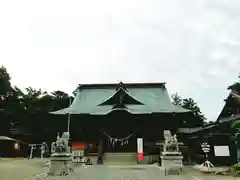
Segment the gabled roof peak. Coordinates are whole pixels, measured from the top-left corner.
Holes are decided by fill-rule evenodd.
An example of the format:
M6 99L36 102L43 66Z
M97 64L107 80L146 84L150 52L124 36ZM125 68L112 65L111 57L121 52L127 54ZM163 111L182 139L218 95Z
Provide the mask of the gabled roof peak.
M119 86L117 90L116 88L116 92L110 96L110 97L100 104L99 105L99 106L106 105L111 105L118 106L120 104L126 105L128 104L143 105L143 103L142 103L130 95L127 91L128 90L123 88L125 87L120 86L120 88Z
M121 81L116 88L117 91L121 89L127 91L127 89L122 82L123 81Z

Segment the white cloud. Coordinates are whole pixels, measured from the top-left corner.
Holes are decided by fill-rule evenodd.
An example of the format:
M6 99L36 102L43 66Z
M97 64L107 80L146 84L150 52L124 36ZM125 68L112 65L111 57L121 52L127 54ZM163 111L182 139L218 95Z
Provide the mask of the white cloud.
M195 98L208 118L214 121L223 106L223 100L227 94L227 86L233 82L237 77L240 65L240 54L239 50L240 42L240 4L239 0L227 1L213 0L209 1L187 0L180 1L176 0L163 1L155 0L130 0L114 1L110 0L66 1L59 0L43 1L26 0L20 1L13 0L6 1L0 0L0 63L6 66L12 77L12 82L22 88L28 86L39 87L49 90L61 89L70 93L79 83L110 82L124 81L131 82L166 81L170 92L177 92L181 95Z

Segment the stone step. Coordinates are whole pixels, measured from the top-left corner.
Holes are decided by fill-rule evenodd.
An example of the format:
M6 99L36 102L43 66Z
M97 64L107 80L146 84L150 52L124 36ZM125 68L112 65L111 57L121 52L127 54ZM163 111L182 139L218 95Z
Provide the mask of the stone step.
M105 153L104 156L103 160L104 164L114 165L127 164L137 164L137 154L135 153Z
M125 161L126 162L115 161L109 162L111 161L106 161L105 163L105 160L103 164L106 165L137 165L137 162L127 161L129 162Z

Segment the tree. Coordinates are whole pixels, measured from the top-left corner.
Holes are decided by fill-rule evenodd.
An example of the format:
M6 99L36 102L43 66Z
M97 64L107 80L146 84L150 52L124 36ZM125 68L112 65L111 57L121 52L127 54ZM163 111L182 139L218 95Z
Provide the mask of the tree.
M10 94L12 90L10 80L11 79L10 76L7 71L5 67L3 66L1 66L0 69L0 95L2 99L3 99Z
M60 90L52 92L53 96L57 99L68 99L69 97L70 96L66 93L62 91L58 91Z
M40 89L35 89L31 87L27 87L29 88L26 88L27 93L26 96L32 99L36 99L41 97L40 96L45 94L48 92L44 91L44 92Z
M190 114L191 115L185 118L188 120L186 120L189 125L191 124L193 126L200 126L204 125L205 118L197 104L192 98L185 98L183 99L176 93L172 95L173 102L173 105L180 106L186 109L191 110Z
M10 80L12 79L4 66L1 66L0 69L0 110L0 132L3 134L7 134L8 130L9 123L10 121L11 115L18 112L17 110L18 110L20 104L18 100L17 95L14 88L12 88Z
M23 96L24 107L25 109L29 114L34 114L38 112L36 111L41 111L42 106L41 108L39 105L39 100L40 100L42 96L46 94L46 92L42 92L42 90L40 89L36 89L31 87L27 87L29 88L26 88L26 92Z
M193 115L193 119L194 123L197 123L195 124L200 126L205 124L204 123L204 122L206 118L204 116L200 110L200 109L197 104L192 98L187 98L189 99L183 99L183 103L182 106L183 108L191 110L191 111Z
M176 93L171 96L173 101L172 104L176 106L182 106L182 98Z
M66 119L66 117L58 116L52 116L49 112L65 108L69 106L70 99L73 100L73 98L66 93L60 90L49 93L45 91L31 87L26 88L24 92L19 88L11 85L11 78L5 67L1 66L0 69L0 131L0 135L15 136L21 135L21 137L29 133L33 133L35 135L30 138L34 138L36 141L41 142L44 137L42 134L47 134L55 138L56 132L52 131L52 129L56 128L56 121L57 123L57 128L62 129L66 129L66 121L62 121L59 119Z
M235 119L231 125L232 134L231 139L232 143L234 144L236 149L237 149L237 161L239 164L240 159L240 155L239 157L240 151L240 127L239 129L240 125L240 121L238 118L236 121Z

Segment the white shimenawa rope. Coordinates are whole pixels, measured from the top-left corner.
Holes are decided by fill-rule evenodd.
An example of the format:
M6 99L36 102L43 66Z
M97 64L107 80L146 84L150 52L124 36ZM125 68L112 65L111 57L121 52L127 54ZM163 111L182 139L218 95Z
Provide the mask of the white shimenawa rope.
M128 144L128 139L130 139L135 133L135 132L124 138L114 138L109 135L109 134L102 130L99 131L101 131L108 137L110 142L112 145L113 146L116 144L114 143L120 142L122 146L123 145Z

